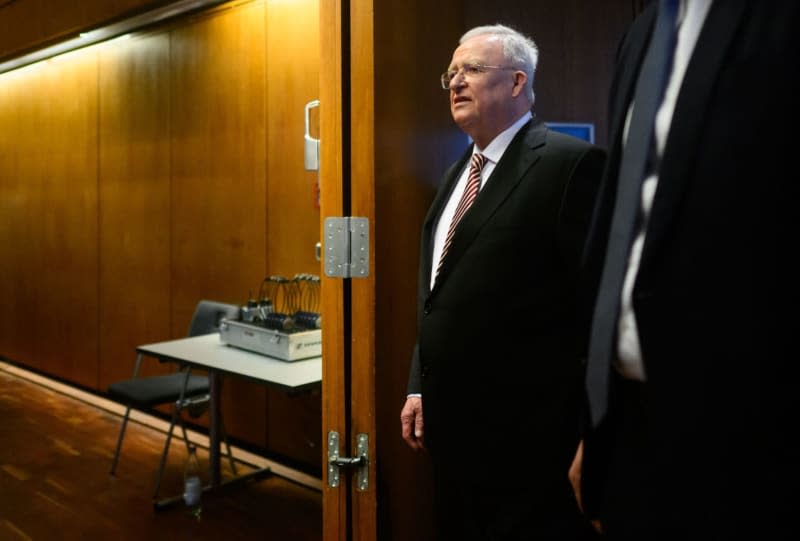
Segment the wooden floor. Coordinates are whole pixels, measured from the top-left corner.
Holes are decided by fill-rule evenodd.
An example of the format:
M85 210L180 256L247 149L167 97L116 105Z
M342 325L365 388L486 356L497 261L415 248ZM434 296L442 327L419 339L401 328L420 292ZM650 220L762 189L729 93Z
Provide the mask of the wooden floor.
M181 505L155 512L151 502L158 461L164 444L164 433L134 422L129 423L116 476L108 475L121 420L118 416L0 369L0 541L30 540L234 540L319 541L322 537L320 491L275 476L228 486L203 496L203 510L200 520L192 518ZM176 495L182 491L182 474L186 453L182 440L173 443L162 487L162 496ZM200 449L201 468L207 466L207 451ZM222 475L228 479L230 472L225 462Z

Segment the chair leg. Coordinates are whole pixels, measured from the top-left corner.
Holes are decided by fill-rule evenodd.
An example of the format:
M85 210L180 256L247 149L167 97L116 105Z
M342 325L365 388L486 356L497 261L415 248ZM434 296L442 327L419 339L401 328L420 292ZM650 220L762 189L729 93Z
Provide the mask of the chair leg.
M112 462L110 473L113 476L115 472L121 450L121 447L129 417L131 407L127 406L123 419L116 447L116 450Z
M172 417L161 458L159 468L157 473L156 482L153 498L154 500L158 498L160 487L168 453L173 433L173 430L180 414L179 410L176 407L173 411Z
M190 451L190 443L185 425L182 418L180 418L180 426L182 430L183 439L185 443L185 446L188 454ZM178 416L180 416L180 412L178 410Z

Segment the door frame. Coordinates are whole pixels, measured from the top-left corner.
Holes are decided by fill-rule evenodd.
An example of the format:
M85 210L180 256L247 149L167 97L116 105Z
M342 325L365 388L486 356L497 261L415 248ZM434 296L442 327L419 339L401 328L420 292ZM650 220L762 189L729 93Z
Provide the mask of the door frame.
M352 279L328 278L322 272L323 354L322 410L323 474L323 540L328 541L375 541L377 534L377 508L375 390L375 266L373 257L367 277ZM320 233L323 240L323 259L325 241L324 220L333 216L355 216L368 218L370 225L370 254L374 254L374 212L375 208L374 149L373 0L360 0L351 4L345 0L320 0L320 200L321 216ZM369 438L369 487L365 490L356 489L351 471L342 472L340 487L331 489L328 484L327 445L329 430L340 434L342 456L354 456L356 434L367 434Z

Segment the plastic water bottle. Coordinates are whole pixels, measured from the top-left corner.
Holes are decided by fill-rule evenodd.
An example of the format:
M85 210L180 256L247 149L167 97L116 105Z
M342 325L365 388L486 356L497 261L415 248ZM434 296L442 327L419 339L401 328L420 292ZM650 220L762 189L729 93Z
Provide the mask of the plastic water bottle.
M200 477L200 468L195 445L189 444L189 453L184 474L184 488L183 499L191 515L199 520L202 512L202 483Z

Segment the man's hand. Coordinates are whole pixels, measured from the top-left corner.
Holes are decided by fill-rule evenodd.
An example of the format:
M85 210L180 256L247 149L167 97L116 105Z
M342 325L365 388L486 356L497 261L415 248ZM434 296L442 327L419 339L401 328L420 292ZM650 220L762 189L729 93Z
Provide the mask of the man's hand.
M415 450L419 450L424 449L424 426L422 402L421 397L413 396L408 397L402 410L400 417L402 429L402 437L411 448Z
M582 439L579 444L573 461L569 469L568 476L574 492L579 508L583 511L581 496L581 480L582 466L583 444Z
M568 473L568 477L571 484L579 507L582 512L584 512L581 496L581 482L583 451L583 440L581 440L579 444L574 458ZM591 520L592 525L598 533L602 534L603 530L602 525L599 520Z

